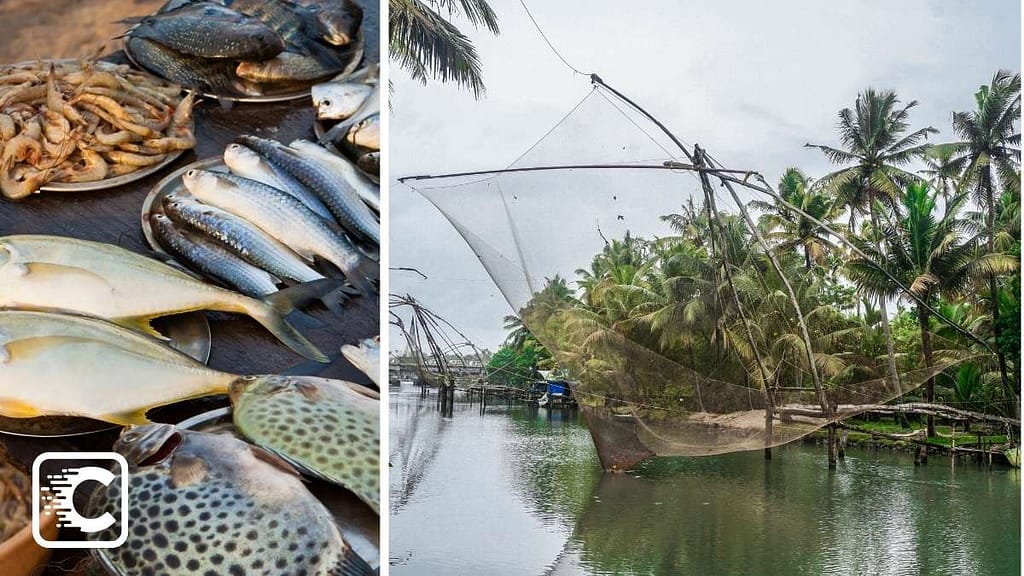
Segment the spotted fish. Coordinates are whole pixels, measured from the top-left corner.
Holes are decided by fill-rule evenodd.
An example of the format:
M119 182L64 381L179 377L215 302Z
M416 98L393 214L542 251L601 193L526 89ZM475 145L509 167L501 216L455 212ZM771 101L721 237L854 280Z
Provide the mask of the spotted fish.
M308 377L280 377L241 378L232 383L229 390L233 408L233 421L239 432L252 442L271 451L310 474L347 488L379 513L379 395L371 390L348 382Z
M167 424L154 424L126 429L113 448L129 462L129 477L127 542L116 548L99 550L103 565L119 576L167 575L248 575L371 576L375 571L350 548L327 509L308 491L297 473L286 463L271 454L231 436L182 430ZM87 514L96 517L107 510L118 517L120 497L119 481L95 491L87 504ZM89 536L95 540L114 539L116 526Z

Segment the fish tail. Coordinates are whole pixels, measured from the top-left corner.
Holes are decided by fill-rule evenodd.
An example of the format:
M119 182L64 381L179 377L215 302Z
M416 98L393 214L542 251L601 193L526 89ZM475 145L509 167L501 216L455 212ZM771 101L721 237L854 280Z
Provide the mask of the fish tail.
M328 571L328 576L376 576L376 573L370 565L350 548L346 548L343 558L334 566Z
M347 279L356 289L361 295L372 295L377 293L377 289L372 283L379 278L379 266L376 262L364 257L360 257L358 263L354 266L348 265L343 261L331 261L340 269Z
M269 296L264 300L252 300L245 307L248 314L272 333L283 343L296 352L308 358L325 363L329 362L329 358L288 322L284 317L294 310L295 305L286 295L278 296L282 293L276 293Z

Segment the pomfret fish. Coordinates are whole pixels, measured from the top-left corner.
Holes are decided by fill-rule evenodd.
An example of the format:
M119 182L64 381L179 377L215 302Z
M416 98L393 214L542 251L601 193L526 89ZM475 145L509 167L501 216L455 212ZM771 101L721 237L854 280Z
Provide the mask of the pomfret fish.
M223 155L225 163L233 174L269 185L289 193L298 199L309 208L329 221L334 222L334 217L326 206L322 203L318 197L303 184L285 171L269 163L254 151L239 143L232 143L226 147Z
M227 393L229 384L239 376L212 370L181 353L149 337L98 319L62 314L21 311L0 311L0 414L14 419L51 415L82 416L118 424L147 423L145 413L150 408L191 398Z
M370 576L376 573L349 546L328 510L306 488L295 470L272 454L228 435L181 430L167 424L155 424L127 429L113 446L129 462L128 520L128 540L119 547L99 550L103 559L121 576L217 574L246 575ZM119 516L121 491L116 481L95 491L87 504L87 513L97 516L107 511ZM90 536L98 540L117 538L112 529Z
M378 113L365 118L350 128L345 137L346 142L356 147L374 150L380 150L380 118Z
M152 318L198 310L213 310L247 314L266 328L292 349L312 359L327 361L326 357L282 317L294 308L287 295L275 294L264 300L258 300L202 282L165 264L113 245L58 236L24 235L0 237L0 308L70 311L108 319L121 325L137 329L162 338L148 323Z
M313 475L341 485L350 490L379 513L379 396L367 388L346 382L309 377L281 377L235 381L230 387L234 426L249 440L271 451Z
M301 202L285 192L258 182L232 175L200 170L190 170L181 178L187 189L201 201L224 209L251 222L304 257L311 258L316 254L335 264L363 294L376 293L368 279L376 279L375 263L370 262L353 246L346 240L334 226L305 207Z
M350 162L343 157L329 151L315 142L300 139L291 142L288 146L334 169L356 192L365 203L379 213L380 209L380 196L379 187L375 184Z
M305 185L318 196L331 211L340 224L353 233L380 245L380 225L372 211L361 201L357 191L332 167L298 152L278 142L253 136L239 136L238 142L254 150L268 162L282 168Z
M363 103L374 91L373 86L360 82L349 82L329 82L314 85L311 90L312 97L318 118L322 120L344 120L359 110Z
M182 54L205 58L226 59L252 59L256 60L272 58L284 49L284 43L274 30L259 20L239 13L213 2L197 2L172 11L143 18L140 23L128 32L128 36L151 40Z
M220 244L183 227L178 226L164 214L154 214L149 217L151 225L158 242L189 266L206 275L215 278L247 295L258 298L264 297L277 291L276 283L269 273L248 263Z
M281 278L287 278L303 283L325 278L324 276L312 269L298 256L288 248L245 220L214 206L204 205L186 194L179 195L172 193L164 196L163 205L165 213L173 220L200 231L218 240L247 262Z
M376 384L380 387L380 370L379 365L380 341L380 337L360 339L358 347L347 344L342 346L341 351L345 358L350 361L353 365L368 376Z

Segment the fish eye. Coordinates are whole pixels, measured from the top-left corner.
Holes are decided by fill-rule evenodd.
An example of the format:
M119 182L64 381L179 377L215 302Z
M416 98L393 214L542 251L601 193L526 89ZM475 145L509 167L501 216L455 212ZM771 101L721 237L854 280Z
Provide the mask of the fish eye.
M243 376L243 380L249 381L253 381L257 379L257 376L251 375L246 375L248 376Z
M190 177L194 177L196 174L196 170L194 169L190 169L186 174L186 176Z
M321 104L323 107L330 107L331 105L331 101L329 100L323 100L322 99Z
M239 147L239 145L235 143L229 145L229 149L234 150L238 149Z

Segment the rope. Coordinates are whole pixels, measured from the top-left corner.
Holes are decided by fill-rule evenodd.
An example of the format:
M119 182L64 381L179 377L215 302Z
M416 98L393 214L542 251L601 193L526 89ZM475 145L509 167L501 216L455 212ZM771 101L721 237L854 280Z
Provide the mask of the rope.
M576 74L588 76L589 74L583 72L570 64L554 46L547 36L543 31L534 17L528 8L524 0L520 0L520 2L528 16L538 32L555 55L561 60L563 64Z

